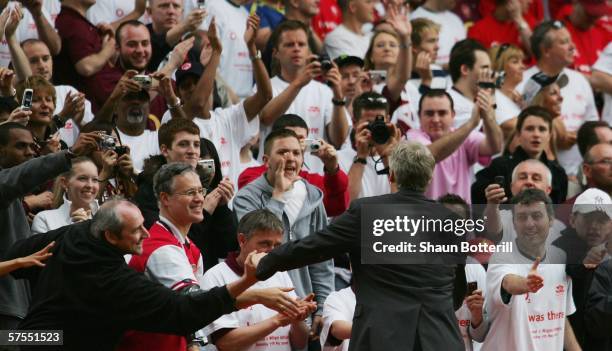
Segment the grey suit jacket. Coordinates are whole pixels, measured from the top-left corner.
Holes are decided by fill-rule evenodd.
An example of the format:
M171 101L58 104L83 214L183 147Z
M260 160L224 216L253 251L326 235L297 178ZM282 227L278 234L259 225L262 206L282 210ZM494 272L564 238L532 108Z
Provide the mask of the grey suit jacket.
M465 350L454 312L453 299L453 290L456 266L450 265L382 265L362 264L360 255L361 215L361 207L366 204L413 204L427 206L427 211L446 212L445 208L424 197L422 193L404 190L397 193L356 200L345 213L337 217L327 228L305 238L287 243L272 251L260 261L257 270L258 279L265 280L276 272L287 270L328 259L339 253L346 252L350 254L353 271L353 278L356 285L356 303L350 347L350 351L431 350Z

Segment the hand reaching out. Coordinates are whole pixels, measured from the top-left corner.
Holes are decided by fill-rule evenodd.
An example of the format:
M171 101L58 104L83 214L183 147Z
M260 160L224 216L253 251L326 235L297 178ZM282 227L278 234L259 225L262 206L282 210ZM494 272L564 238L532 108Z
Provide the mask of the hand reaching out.
M544 280L542 276L538 274L537 269L541 260L538 256L534 262L526 278L526 284L527 292L535 293L540 290L543 286Z

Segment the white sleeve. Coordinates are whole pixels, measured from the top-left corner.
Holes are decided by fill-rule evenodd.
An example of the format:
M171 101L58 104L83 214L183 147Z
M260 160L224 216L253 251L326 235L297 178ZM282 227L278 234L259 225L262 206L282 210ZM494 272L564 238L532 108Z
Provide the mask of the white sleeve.
M573 285L571 277L567 276L566 277L567 281L566 306L566 315L570 315L576 312L576 307L574 303L572 290L573 292Z
M347 294L343 294L341 289L341 291L332 292L326 300L324 304L322 317L323 319L323 326L321 331L320 342L322 348L326 346L327 341L331 327L334 321L343 321L352 322L354 311L354 303L352 309L348 311L347 301L342 301L348 297Z
M493 320L495 317L496 308L510 308L510 300L507 304L503 301L501 292L502 282L505 276L509 274L517 274L512 265L510 264L489 264L486 276L486 293L485 293L487 304L486 302L487 311Z
M585 91L586 97L586 103L587 103L585 115L585 121L595 121L599 120L599 116L595 102L593 91L590 85L586 79L582 77L584 86L583 90Z
M257 116L250 121L248 121L245 109L244 108L244 100L239 103L223 109L217 109L212 113L216 115L216 124L223 130L219 133L228 137L240 148L244 145L259 132L260 124ZM219 150L219 146L215 145Z
M146 265L145 272L151 276L155 280L159 282L165 286L174 290L179 290L190 284L199 284L194 274L192 267L187 258L183 249L174 245L164 245L155 250L149 257Z
M612 42L607 45L604 51L600 54L599 58L593 66L592 69L606 73L612 76Z
M205 335L210 335L218 330L227 328L232 329L240 327L238 316L238 311L224 315L202 329ZM221 267L219 266L225 263L220 263L220 264L212 268L205 273L203 279L204 285L201 287L205 290L208 290L214 287L226 285L228 282L223 277Z
M48 211L42 211L37 214L34 218L31 226L31 230L32 234L38 234L45 233L49 231L49 226L47 220L46 213L44 213Z

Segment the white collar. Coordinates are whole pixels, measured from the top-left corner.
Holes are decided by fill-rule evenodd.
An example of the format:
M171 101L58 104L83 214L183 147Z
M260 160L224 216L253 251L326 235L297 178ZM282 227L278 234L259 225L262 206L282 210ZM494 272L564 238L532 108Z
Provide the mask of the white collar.
M162 222L161 224L165 227L170 227L165 229L167 229L174 235L181 244L188 244L190 243L188 237L182 235L180 231L178 229L171 221L160 214L158 219Z

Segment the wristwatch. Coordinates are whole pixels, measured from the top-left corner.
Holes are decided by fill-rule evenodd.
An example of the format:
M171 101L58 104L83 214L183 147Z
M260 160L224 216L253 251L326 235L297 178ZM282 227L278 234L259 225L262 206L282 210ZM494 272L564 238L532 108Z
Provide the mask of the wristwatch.
M261 60L262 58L262 54L260 50L257 50L256 54L250 58L252 60L250 61Z
M356 156L353 161L354 164L359 163L366 165L367 165L367 159L358 157L359 156Z
M340 99L332 98L332 104L336 106L344 106L346 105L346 101L342 99Z
M171 110L180 107L182 104L182 102L180 98L178 97L176 97L176 104L173 105L167 104L167 108Z

